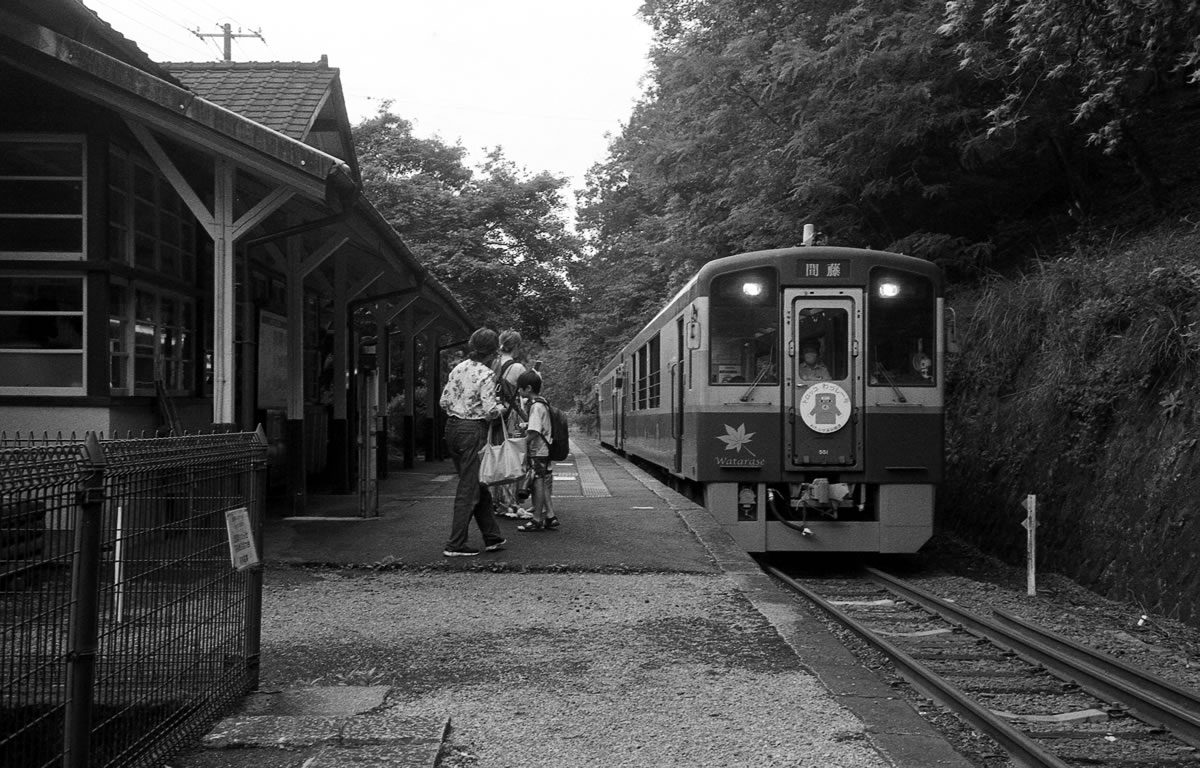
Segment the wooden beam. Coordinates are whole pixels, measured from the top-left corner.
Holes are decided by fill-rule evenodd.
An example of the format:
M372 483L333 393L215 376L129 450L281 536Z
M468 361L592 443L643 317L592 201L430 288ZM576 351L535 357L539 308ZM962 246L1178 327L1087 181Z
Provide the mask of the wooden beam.
M280 185L270 192L252 208L239 218L234 229L234 239L240 239L254 227L284 205L296 195L295 190Z
M140 122L126 118L125 122L144 149L167 179L200 224L212 238L216 239L215 216L205 205L145 125Z
M322 263L351 239L347 235L335 234L329 238L311 254L304 259L301 265L301 273L305 278Z

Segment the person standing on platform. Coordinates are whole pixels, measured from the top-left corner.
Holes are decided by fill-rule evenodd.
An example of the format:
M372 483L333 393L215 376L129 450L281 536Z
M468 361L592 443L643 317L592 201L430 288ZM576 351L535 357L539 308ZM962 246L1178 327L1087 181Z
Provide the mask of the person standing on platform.
M442 554L448 557L479 555L479 550L468 546L469 525L473 517L479 528L487 551L500 550L505 542L493 512L491 495L487 487L479 482L480 459L479 453L489 440L489 422L504 417L506 409L496 394L496 376L491 367L499 345L497 332L481 327L473 333L468 342L468 357L453 368L441 395L440 406L449 414L445 430L445 441L459 477L454 501L451 532Z
M532 518L517 527L519 532L530 532L550 530L560 526L552 504L553 483L552 464L549 454L549 446L553 439L553 432L548 404L540 395L542 380L537 371L527 371L518 381L520 395L529 399L529 420L527 426L527 461L533 473L532 488Z
M510 435L516 435L519 431L519 424L528 418L523 408L521 397L517 396L517 381L527 369L525 365L514 358L520 351L523 340L519 332L509 329L499 335L499 352L493 364L493 368L497 376L501 398L509 408L506 423ZM521 508L516 493L516 484L501 484L493 489L493 505L496 514L515 519L528 519L533 516Z

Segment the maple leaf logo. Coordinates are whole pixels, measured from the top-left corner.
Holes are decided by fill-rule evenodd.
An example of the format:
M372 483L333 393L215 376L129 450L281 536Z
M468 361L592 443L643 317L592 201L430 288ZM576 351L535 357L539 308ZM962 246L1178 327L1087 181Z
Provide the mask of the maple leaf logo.
M747 453L754 457L756 455L747 447L751 440L756 433L746 433L744 423L735 429L728 424L724 425L726 430L726 435L717 437L717 439L725 443L725 450L735 450L739 452L745 447Z

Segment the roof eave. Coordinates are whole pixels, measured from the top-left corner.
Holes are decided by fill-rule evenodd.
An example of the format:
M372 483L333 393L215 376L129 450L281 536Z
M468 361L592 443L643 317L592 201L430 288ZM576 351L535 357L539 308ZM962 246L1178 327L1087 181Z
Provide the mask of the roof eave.
M57 69L52 81L78 95L224 155L236 153L240 161L257 172L297 188L316 200L330 197L326 185L329 180L340 175L353 179L353 172L345 162L201 98L187 90L30 21L0 9L0 59L28 73L45 78L47 65Z

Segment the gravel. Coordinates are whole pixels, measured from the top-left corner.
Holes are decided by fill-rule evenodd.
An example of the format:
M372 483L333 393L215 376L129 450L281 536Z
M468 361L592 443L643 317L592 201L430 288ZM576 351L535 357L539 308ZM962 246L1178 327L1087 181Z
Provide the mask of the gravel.
M441 765L456 768L506 766L705 766L874 767L887 765L865 736L863 724L844 710L800 663L776 632L723 575L334 570L268 569L264 598L262 688L341 684L394 686L389 704L394 714L449 716L453 731Z
M441 765L447 768L638 766L887 766L865 735L863 724L840 707L798 661L770 625L721 574L532 572L516 570L364 569L299 568L272 565L267 572L264 599L262 689L334 685L388 685L394 689L387 705L399 716L449 716L453 727ZM1187 687L1200 688L1200 629L1144 613L1140 606L1103 598L1057 575L1041 573L1037 597L1025 595L1025 572L941 537L917 557L889 562L891 572L974 611L1002 608ZM882 659L852 642L865 664L890 681L976 765L997 768L1011 764L993 743L905 686Z

